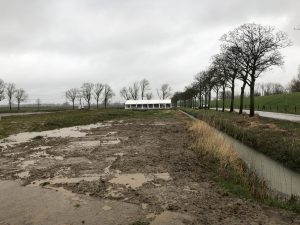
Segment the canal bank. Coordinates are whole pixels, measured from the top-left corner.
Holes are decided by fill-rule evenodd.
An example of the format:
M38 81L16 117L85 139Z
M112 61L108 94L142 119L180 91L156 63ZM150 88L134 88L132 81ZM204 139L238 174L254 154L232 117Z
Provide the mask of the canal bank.
M215 139L210 136L220 136L221 138L220 145L211 147L207 145L210 143L200 143L200 148L211 148L214 152L214 148L223 148L220 153L213 153L214 157L219 154L222 154L227 143L232 146L232 149L237 153L239 158L246 164L249 169L249 171L253 171L261 181L258 181L257 184L253 184L253 181L245 181L250 188L251 189L256 188L252 185L260 186L262 187L258 187L263 189L264 182L266 184L268 189L270 189L267 194L270 196L283 197L287 200L294 198L294 196L300 196L300 174L289 169L284 166L276 161L262 154L231 137L211 127L209 129L213 129L214 134L206 137L208 139L212 139L211 142L218 142L219 137ZM188 116L195 121L199 121L198 119L191 115L185 112L181 111L183 113ZM256 180L252 177L246 178L244 179L248 180ZM200 131L200 135L203 136L203 132L207 132L206 130L204 131ZM249 174L250 173L244 170L245 174ZM234 158L234 156L228 156L228 158ZM202 142L206 142L206 140L201 140ZM226 143L224 146L222 142ZM220 157L227 157L226 155ZM197 140L193 141L197 143ZM237 170L242 170L238 168ZM192 131L195 132L195 129Z

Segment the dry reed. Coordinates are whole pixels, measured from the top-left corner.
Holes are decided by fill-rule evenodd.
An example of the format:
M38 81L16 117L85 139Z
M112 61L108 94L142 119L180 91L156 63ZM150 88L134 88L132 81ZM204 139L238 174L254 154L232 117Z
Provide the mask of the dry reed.
M206 123L202 121L193 122L189 129L189 132L193 140L191 148L208 160L218 161L218 171L221 176L226 179L234 179L234 181L246 186L253 196L260 199L264 199L268 196L270 192L265 182L257 176L254 172L250 170L244 162L239 158L238 153L234 149L232 145L227 141L225 139L220 132L210 126Z

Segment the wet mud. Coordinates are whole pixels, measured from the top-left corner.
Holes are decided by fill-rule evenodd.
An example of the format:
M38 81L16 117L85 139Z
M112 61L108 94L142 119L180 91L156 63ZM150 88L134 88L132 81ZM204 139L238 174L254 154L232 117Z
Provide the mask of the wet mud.
M293 213L272 208L247 200L232 196L217 185L212 178L214 174L196 154L188 149L189 141L183 121L175 119L110 121L87 126L80 126L50 131L17 134L0 141L0 199L2 203L0 210L0 224L100 224L131 224L137 221L147 221L153 225L164 224L300 224L300 216Z

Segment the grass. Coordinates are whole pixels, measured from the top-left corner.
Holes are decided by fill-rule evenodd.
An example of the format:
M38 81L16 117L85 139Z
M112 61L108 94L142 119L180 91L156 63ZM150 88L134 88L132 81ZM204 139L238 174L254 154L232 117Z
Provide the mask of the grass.
M246 145L253 148L258 151L281 163L287 167L295 171L300 172L300 123L265 118L256 116L250 119L247 115L240 115L236 113L223 112L219 112L212 110L203 110L185 109L185 111L194 116L209 123L209 124L233 137L233 138L237 139Z
M285 113L300 114L300 92L294 92L296 93L276 94L278 95L263 96L255 97L255 106L256 110L266 111L277 112ZM244 99L244 103L245 109L249 109L250 100L248 96ZM230 107L230 100L226 98L225 103L225 107L228 108ZM239 98L235 98L235 108L239 108ZM212 107L214 108L216 104L216 101L212 101ZM219 101L219 107L222 107L222 101ZM295 109L296 106L296 111Z
M189 133L192 140L190 148L200 155L201 159L211 167L216 175L214 179L221 186L230 193L234 194L235 196L258 200L268 205L279 208L287 209L299 213L300 211L300 206L299 201L295 196L286 201L281 198L276 196L268 189L267 184L248 168L246 164L239 158L236 152L228 142L221 136L217 134L216 130L211 127L206 123L202 121L196 121L198 122L193 122L189 129Z
M12 134L23 132L28 132L49 130L79 125L91 124L108 120L129 119L133 118L138 119L161 118L167 118L172 117L171 111L161 110L136 111L120 109L109 109L105 110L99 110L79 111L81 110L69 111L57 112L46 114L31 115L17 116L3 117L0 123L0 138L4 138Z

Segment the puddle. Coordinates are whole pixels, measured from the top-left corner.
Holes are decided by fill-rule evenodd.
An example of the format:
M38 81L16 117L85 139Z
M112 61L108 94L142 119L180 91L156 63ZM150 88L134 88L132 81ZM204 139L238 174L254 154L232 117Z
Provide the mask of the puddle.
M24 178L22 179L30 177L30 172L29 171L26 171L16 174L19 178Z
M57 156L51 155L49 154L44 151L40 151L42 152L36 152L30 155L30 158L42 158L51 159L58 160L62 160L65 158L61 156Z
M119 153L115 153L114 156L119 156L121 157L127 154L125 153L121 152Z
M28 142L32 139L39 136L44 137L54 138L57 137L63 138L72 137L74 138L85 137L88 133L83 131L102 127L109 127L112 125L109 123L97 123L95 124L88 125L69 127L59 129L51 130L50 130L39 132L26 132L13 135L10 135L9 137L0 140L0 146L6 148L10 146L15 145L22 143Z
M169 181L173 179L171 178L169 173L157 173L152 175L156 176L155 177L155 178L164 180L165 181Z
M113 209L109 206L106 205L101 208L106 211Z
M35 150L46 150L51 148L51 146L39 146L31 149Z
M92 176L80 177L68 178L64 177L60 177L44 179L35 181L28 185L29 186L39 186L44 183L49 184L63 184L78 183L81 181L85 181L89 182L96 181L100 179L100 175L96 174Z
M106 145L115 145L120 143L121 141L121 140L117 138L118 139L108 140L101 140L101 144Z
M100 145L100 141L94 140L96 141L81 141L71 142L69 146L67 147L82 147L80 148L84 147L82 148L86 147L91 148L98 147Z
M13 181L0 181L0 193L6 193L4 194L0 194L0 216L1 220L0 224L12 224L16 225L29 224L36 225L45 224L83 224L83 223L91 225L102 224L108 225L123 224L132 224L132 222L138 220L140 211L139 206L132 204L119 201L115 201L96 199L87 196L75 194L60 188L43 188L22 186L18 183ZM106 212L107 206L112 208ZM81 205L76 209L74 205Z
M29 166L31 165L35 165L35 160L26 160L28 161L24 161L19 165L24 169Z
M113 179L109 180L110 183L124 185L127 187L136 188L141 187L143 184L148 182L152 180L151 178L147 178L144 174L140 173L136 173L134 174L124 174L116 175Z
M171 180L170 174L166 173L146 174L146 175L142 173L134 173L132 174L116 174L115 177L108 181L111 182L109 183L124 185L127 187L133 188L134 189L140 187L144 184L148 182L152 181L156 179L161 179L167 181Z

